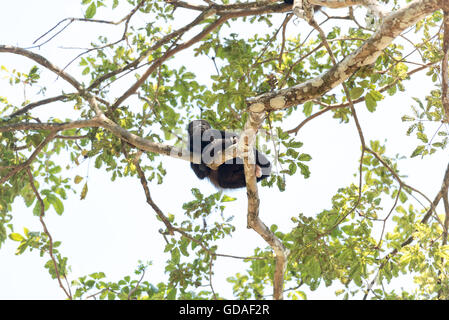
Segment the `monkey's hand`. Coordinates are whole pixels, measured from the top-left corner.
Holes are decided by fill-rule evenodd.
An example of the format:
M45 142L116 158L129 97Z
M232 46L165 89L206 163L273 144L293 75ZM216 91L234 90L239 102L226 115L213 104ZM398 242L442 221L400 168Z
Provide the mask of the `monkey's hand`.
M260 166L258 165L256 165L255 168L255 174L257 178L260 178L262 175L262 170Z
M231 137L224 139L215 139L204 148L202 154L202 161L210 167L214 169L223 163L230 159L237 157L236 148L236 144L238 140L238 137ZM209 165L213 165L212 167Z

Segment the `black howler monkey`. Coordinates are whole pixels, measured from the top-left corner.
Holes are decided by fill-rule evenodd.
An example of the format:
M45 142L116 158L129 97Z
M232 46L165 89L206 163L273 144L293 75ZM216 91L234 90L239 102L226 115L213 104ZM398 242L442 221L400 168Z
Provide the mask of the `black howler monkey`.
M213 170L206 165L208 156L210 160L214 155L214 151L219 147L220 151L237 142L238 135L234 133L230 132L213 129L207 121L203 120L194 120L188 125L189 145L189 151L201 155L201 164L191 163L191 168L199 179L209 178L212 184L220 188L240 188L246 186L243 162L241 158L235 158L227 161L219 166L217 170ZM271 164L265 156L254 148L256 164L255 166L256 170L255 174L258 182L268 177L271 172Z

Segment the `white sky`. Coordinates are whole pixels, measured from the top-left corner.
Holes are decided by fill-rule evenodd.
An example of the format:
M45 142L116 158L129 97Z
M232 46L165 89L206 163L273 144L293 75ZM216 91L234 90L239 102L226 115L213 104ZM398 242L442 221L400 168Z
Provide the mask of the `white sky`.
M166 279L163 269L167 255L163 254L164 241L157 231L164 225L156 220L156 215L146 203L142 188L137 178L118 179L111 183L109 175L101 170L95 170L93 161L84 161L81 165L66 172L70 176L88 176L89 191L85 201L78 200L82 184L76 186L78 194L69 194L69 200L64 202L65 210L61 217L51 210L47 213L46 222L54 240L62 241L61 251L63 256L67 256L72 269L69 280L98 271L105 272L109 280L115 281L132 274L139 260L153 262L144 279L154 284ZM290 218L301 212L312 217L330 206L330 200L339 187L345 187L355 180L360 154L360 143L354 123L340 124L327 114L308 123L301 131L298 139L305 143L302 152L309 153L313 159L310 163L311 177L306 180L298 174L288 180L287 191L280 193L274 188L260 188L261 207L260 214L266 225L276 224L286 233L291 226ZM17 0L1 2L0 43L26 47L62 19L68 17L83 17L79 0L47 0L35 1ZM40 258L37 252L26 252L20 256L13 255L18 243L8 240L0 250L0 299L65 299L57 281L51 279L44 265L48 257ZM366 140L387 140L387 155L392 156L397 153L409 156L415 148L416 138L404 136L409 123L402 123L400 117L410 113L409 106L414 103L411 96L422 98L432 85L428 79L421 76L421 80L406 83L408 91L386 99L379 104L377 113L370 114L362 104L357 109ZM162 185L150 184L153 199L166 214L174 214L181 219L183 215L182 204L193 199L189 189L199 186L205 195L217 191L206 182L198 181L185 161L167 158L164 165L168 173ZM75 57L78 51L59 49L58 46L86 46L100 34L114 30L117 37L121 37L122 27L78 23L71 26L62 34L37 52L62 67ZM232 238L220 243L218 252L237 255L251 255L254 248L267 246L255 232L246 229L246 193L243 189L227 193L239 199L229 204L224 216L234 215L234 224L237 229ZM406 182L419 188L432 199L440 187L448 156L447 150L424 160L416 158L399 161L401 172L408 175ZM232 298L231 285L224 280L237 272L244 273L245 265L234 259L220 258L215 263L214 289L227 298ZM15 201L13 209L15 232L23 233L23 227L41 232L40 220L20 201ZM2 53L0 57L0 65L26 72L34 65L24 58ZM22 103L23 89L10 87L5 81L0 81L0 96L5 96L12 102ZM310 299L332 299L336 288L322 288L312 293L304 288ZM56 95L63 82L50 74L48 96L52 96L53 82ZM49 106L51 114L64 114L67 105L55 103ZM183 60L187 66L210 64L210 60L188 57L196 60ZM290 129L300 122L303 116L299 115L287 123L283 129ZM117 12L115 17L101 16L101 10L98 19L118 20L125 12ZM200 74L200 79L214 73L215 69L211 65ZM68 69L76 78L78 74L75 64ZM292 32L301 32L301 25L292 25ZM36 88L27 91L28 98L37 92ZM124 91L129 83L122 83ZM388 209L391 203L384 203ZM111 35L109 41L116 38Z

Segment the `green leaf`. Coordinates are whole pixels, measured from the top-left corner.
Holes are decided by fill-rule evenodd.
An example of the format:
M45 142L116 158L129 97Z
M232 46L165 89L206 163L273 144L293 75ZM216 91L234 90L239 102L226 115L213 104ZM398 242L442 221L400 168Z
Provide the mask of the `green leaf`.
M359 99L357 98L361 97L364 92L364 89L360 87L354 87L356 88L352 88L350 92L350 96L352 100Z
M409 116L405 115L401 117L401 119L403 122L410 121L414 121L415 119L416 118Z
M376 100L374 98L371 94L372 93L368 93L365 97L365 104L367 108L370 112L374 112L376 108L377 104Z
M221 202L231 202L236 200L236 198L230 197L226 195L224 195L221 200Z
M304 103L303 108L303 113L304 113L306 117L308 117L312 114L313 108L313 103L312 101L308 101Z
M180 261L180 252L178 248L174 248L171 253L172 253L172 261L174 264L178 264Z
M33 215L38 216L42 215L41 214L41 202L39 201L37 201L33 209Z
M86 182L83 187L82 192L80 198L80 200L84 200L86 197L88 190L87 182Z
M276 182L278 187L281 192L285 191L285 179L283 177L279 176L277 176Z
M18 233L11 233L9 236L9 237L11 240L20 242L24 240L24 237Z
M96 6L94 2L92 3L91 4L86 11L85 16L86 19L90 19L93 18L93 17L96 13Z
M307 296L305 292L301 291L295 291L295 293L299 295L303 300L307 300Z
M288 144L290 146L288 147L295 148L299 148L303 146L303 143L299 141L293 141Z
M313 158L308 154L301 154L298 158L299 161L309 161Z
M310 171L308 166L303 164L304 163L299 162L298 164L297 162L298 167L301 169L301 173L305 178L309 178L310 176Z
M428 139L426 135L427 134L425 134L421 132L417 132L417 138L425 143L428 143Z
M406 202L408 198L407 195L403 192L401 192L399 196L400 201L403 203L404 203Z
M83 179L84 178L78 175L76 176L75 177L74 182L75 184L79 184Z
M176 298L176 294L177 290L176 287L171 287L173 288L169 289L166 297L167 300L174 300Z
M62 202L58 197L54 196L54 197L49 198L49 201L53 206L58 215L61 215L63 213L64 209L63 203Z
M371 90L369 93L370 96L376 101L381 101L384 97L380 92L375 90Z
M421 154L423 154L421 153L425 150L425 146L423 145L421 145L417 147L413 152L411 156L412 158L417 156Z
M291 175L295 174L295 173L297 170L297 165L296 167L295 162L294 164L293 162L289 164L289 174Z
M187 247L189 243L189 242L184 240L184 241L181 242L180 249L181 253L185 256L189 256L188 249L187 251Z

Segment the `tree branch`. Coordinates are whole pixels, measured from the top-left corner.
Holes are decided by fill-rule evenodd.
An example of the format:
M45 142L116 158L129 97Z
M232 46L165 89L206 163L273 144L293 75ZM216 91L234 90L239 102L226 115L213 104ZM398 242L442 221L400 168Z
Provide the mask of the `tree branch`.
M420 223L426 224L442 198L448 193L449 187L449 162L448 164L443 179L442 185L440 190L432 202L430 207L427 212L421 220ZM382 262L379 267L379 271L384 267L388 260L399 252L398 248L394 249L384 257ZM379 272L377 274L371 282L362 300L366 300L367 297L378 276ZM411 236L401 243L400 248L402 248L409 244L415 239Z
M324 74L290 88L267 93L247 100L249 110L268 111L285 109L292 106L300 104L320 96L334 88L351 76L358 68L373 63L387 46L403 31L429 14L440 8L441 5L435 0L422 0L416 1L401 9L386 16L376 32L360 47L352 53L347 56Z
M10 177L11 177L20 171L28 167L33 162L36 157L40 152L56 135L56 131L53 131L37 146L35 150L29 158L23 163L16 166L0 179L0 185L1 185L7 181L8 181Z
M62 101L70 96L70 94L62 94L64 95L60 95L53 97L44 99L36 102L30 103L18 110L9 115L8 117L11 118L21 115L39 106L47 104L58 101Z
M66 295L68 299L72 300L72 297L70 293L64 286L61 280L61 276L58 269L58 264L55 257L54 257L52 236L48 230L43 218L45 214L44 211L44 202L34 184L34 178L31 171L29 166L27 165L26 170L29 180L31 187L40 205L40 212L39 219L43 228L44 232L48 238L49 246L48 251L54 267L56 275L57 280L59 285Z
M273 281L273 298L276 300L283 300L283 295L284 279L289 251L270 229L265 225L259 217L259 210L260 200L258 194L257 182L255 174L254 149L255 134L264 118L264 113L250 112L247 123L245 125L245 130L242 134L239 140L239 151L243 158L248 201L247 225L259 234L270 246L274 250L275 256L275 269Z
M71 84L77 91L82 92L83 88L82 84L80 83L73 77L58 67L53 64L48 60L44 57L28 50L17 47L6 45L0 45L0 52L5 52L25 56L48 69L56 74Z

